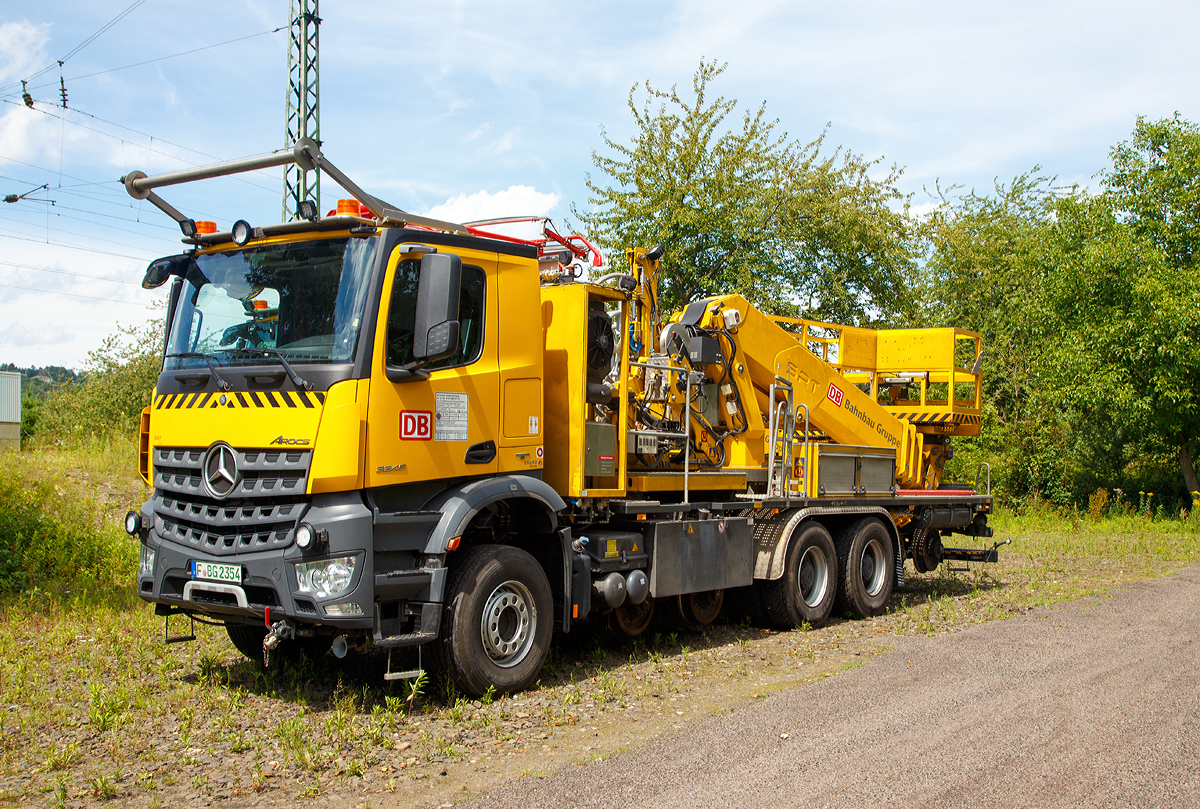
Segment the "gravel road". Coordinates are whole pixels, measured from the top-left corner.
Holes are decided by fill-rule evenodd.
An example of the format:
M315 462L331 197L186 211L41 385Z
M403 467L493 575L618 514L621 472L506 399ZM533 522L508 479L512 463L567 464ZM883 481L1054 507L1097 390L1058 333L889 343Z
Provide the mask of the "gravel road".
M1106 598L1088 598L935 638L898 638L893 651L830 679L776 695L725 715L698 721L645 748L542 779L527 777L490 793L472 805L480 807L747 807L762 806L847 807L1200 807L1200 616L1200 565L1193 565L1174 577L1124 587Z

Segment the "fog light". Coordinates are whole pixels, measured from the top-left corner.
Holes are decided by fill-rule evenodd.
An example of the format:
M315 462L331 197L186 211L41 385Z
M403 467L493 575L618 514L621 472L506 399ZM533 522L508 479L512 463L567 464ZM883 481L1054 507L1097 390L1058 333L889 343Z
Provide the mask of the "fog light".
M136 535L140 533L142 523L140 513L136 511L131 510L126 514L124 523L126 532L131 535Z
M356 557L352 556L297 564L295 565L298 592L315 595L320 598L336 597L346 592L350 587L356 565Z
M141 545L141 554L139 568L139 576L152 576L154 571L156 554L154 550L145 545Z
M363 611L360 605L355 602L344 602L335 604L323 605L324 612L329 616L351 616L362 615Z
M308 550L313 547L316 540L316 532L310 524L306 523L302 523L296 528L295 535L295 541L297 546L302 550Z

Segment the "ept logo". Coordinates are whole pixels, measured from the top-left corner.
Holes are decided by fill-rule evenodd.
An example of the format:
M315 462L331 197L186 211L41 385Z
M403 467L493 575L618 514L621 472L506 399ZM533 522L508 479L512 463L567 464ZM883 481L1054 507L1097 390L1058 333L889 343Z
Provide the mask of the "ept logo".
M432 440L432 413L428 411L400 411L400 440Z
M836 384L831 383L827 393L827 398L835 404L836 406L841 407L844 399L844 392L835 385Z

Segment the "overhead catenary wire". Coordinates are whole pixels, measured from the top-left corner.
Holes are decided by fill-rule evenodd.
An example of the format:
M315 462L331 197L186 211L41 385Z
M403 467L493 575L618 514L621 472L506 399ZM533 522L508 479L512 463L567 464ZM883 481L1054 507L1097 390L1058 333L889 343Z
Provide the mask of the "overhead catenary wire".
M47 239L33 238L21 235L11 235L8 233L0 233L0 238L11 239L84 251L96 254L130 259L140 261L148 261L153 259L145 256L133 256L126 254L122 254L101 250L91 247L51 241Z
M95 275L51 268L17 263L5 261L0 261L0 266L9 267L74 276L95 280L140 286L140 282L134 280Z
M54 70L56 67L60 68L67 61L73 57L145 2L145 0L136 0L125 9L61 58L51 64L27 77L24 81L28 82ZM18 81L16 83L0 87L0 91L6 91L22 82Z
M49 211L45 212L50 216L84 223L90 225L96 225L104 228L105 232L114 231L119 231L132 234L147 239L167 242L171 241L160 235L154 234L147 234L113 225L103 224L84 218L58 212L61 206L52 203ZM71 232L75 235L85 238L96 238L88 234ZM136 224L136 220L124 220ZM112 242L118 244L123 244L126 242ZM172 228L177 232L178 228ZM43 211L38 211L40 215Z
M86 295L56 290L50 290L27 287L3 283L0 283L0 287L16 289L47 294L61 295L78 298L101 301L121 303L129 305L136 305L145 308L150 308L146 302Z
M64 80L72 82L168 60L243 41L279 32L287 28L287 26L280 27L193 49L136 63L67 78ZM32 87L28 89L37 90L53 86L53 82ZM20 93L3 93L15 97Z
M73 107L72 112L84 115L93 119L170 145L220 162L220 158L154 136L104 119ZM34 106L32 110L41 114L125 143L130 141L117 135L71 120L64 115L60 115ZM150 146L135 144L139 149L146 149L149 153L158 154L192 167L201 165L167 152L157 150ZM269 188L255 183L244 177L233 177L233 179L256 188L276 193L276 189ZM19 104L9 99L0 100L15 107L25 108L24 104Z

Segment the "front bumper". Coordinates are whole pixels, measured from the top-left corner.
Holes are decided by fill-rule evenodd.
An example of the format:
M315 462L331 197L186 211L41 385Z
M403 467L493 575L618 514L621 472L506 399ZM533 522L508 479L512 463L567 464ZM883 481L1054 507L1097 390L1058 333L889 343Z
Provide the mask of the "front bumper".
M319 496L301 506L298 519L328 532L328 545L317 552L303 553L292 541L290 530L286 539L259 550L212 552L203 535L182 543L179 531L161 511L161 497L153 499L142 506L143 542L154 554L153 571L139 573L138 595L146 601L221 620L262 622L288 618L298 623L329 626L338 630L369 630L373 625L375 612L372 573L371 514L356 493ZM348 556L355 557L355 570L347 590L325 598L299 590L295 564ZM194 577L194 561L240 567L240 577L222 582ZM334 604L341 605L340 615L330 615L326 609Z

